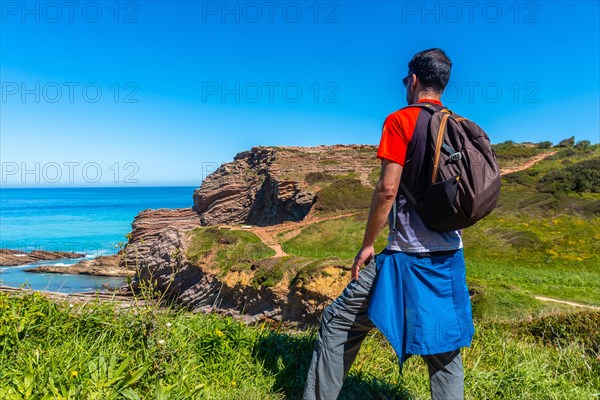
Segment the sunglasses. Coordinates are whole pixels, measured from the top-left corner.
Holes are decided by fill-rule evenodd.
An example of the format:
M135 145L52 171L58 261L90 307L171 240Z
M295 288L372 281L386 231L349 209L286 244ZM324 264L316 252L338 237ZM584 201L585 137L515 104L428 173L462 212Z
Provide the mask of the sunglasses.
M402 82L405 87L407 87L407 86L411 80L413 72L409 71L409 73L406 77L402 79Z

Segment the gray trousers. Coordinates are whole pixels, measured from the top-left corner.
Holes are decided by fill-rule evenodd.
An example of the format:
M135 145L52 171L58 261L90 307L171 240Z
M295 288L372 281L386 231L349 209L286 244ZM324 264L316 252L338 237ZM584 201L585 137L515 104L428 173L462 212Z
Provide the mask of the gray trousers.
M365 337L374 326L367 315L368 303L372 284L376 273L375 256L370 263L360 270L358 281L351 281L346 287L340 296L333 301L323 312L318 338L313 354L303 396L304 400L336 400L343 383ZM432 400L464 400L464 378L460 348L450 352L432 355L421 355L428 367Z

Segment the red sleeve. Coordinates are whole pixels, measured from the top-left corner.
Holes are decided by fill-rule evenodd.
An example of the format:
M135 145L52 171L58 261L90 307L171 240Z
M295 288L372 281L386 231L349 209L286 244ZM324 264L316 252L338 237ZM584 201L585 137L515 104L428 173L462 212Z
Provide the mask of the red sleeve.
M417 119L420 109L416 107L410 107L398 111L389 115L386 119L383 126L381 138L377 154L377 158L390 160L404 166L407 148L415 129Z

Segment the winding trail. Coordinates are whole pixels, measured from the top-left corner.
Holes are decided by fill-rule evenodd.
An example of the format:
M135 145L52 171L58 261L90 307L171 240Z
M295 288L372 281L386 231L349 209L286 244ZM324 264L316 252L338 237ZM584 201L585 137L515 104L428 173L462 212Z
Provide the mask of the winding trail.
M593 310L600 311L600 307L568 301L564 300L550 298L542 296L534 296L534 298L541 301L558 303L568 305L575 307L584 308Z
M365 211L359 211L355 212L337 215L318 217L311 216L310 214L303 220L298 222L288 221L275 225L262 227L256 226L248 226L246 229L245 225L239 226L223 225L218 227L222 228L238 230L249 230L258 236L263 243L275 251L275 255L271 257L281 257L289 255L284 252L278 239L277 235L285 232L290 238L300 233L303 229L312 224L324 221L337 219L359 214Z
M510 173L519 172L527 169L533 166L539 162L557 153L557 149L556 151L552 151L538 154L530 159L526 162L520 165L514 167L510 167L504 168L500 170L502 176Z

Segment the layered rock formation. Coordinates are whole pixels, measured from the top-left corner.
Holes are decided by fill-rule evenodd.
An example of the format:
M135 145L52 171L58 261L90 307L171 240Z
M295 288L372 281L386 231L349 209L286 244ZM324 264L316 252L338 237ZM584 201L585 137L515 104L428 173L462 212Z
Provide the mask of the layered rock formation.
M139 213L134 219L132 223L132 231L129 236L128 242L122 251L123 255L120 259L120 267L124 269L130 269L138 272L143 269L147 269L151 263L152 259L151 255L154 247L159 246L174 247L174 243L166 242L161 239L161 235L166 230L178 232L184 232L201 225L200 216L190 208L180 208L178 209L147 209Z
M121 254L116 255L100 256L87 260L83 260L75 264L63 266L51 265L44 265L24 270L27 272L38 273L61 273L85 275L122 277L130 277L135 275L135 271L132 267L127 269L120 265L119 260L121 258Z
M201 226L234 225L246 224L262 226L278 224L287 221L299 221L306 218L317 200L319 187L309 184L305 179L308 173L321 173L339 176L351 176L369 185L370 175L379 162L375 157L377 147L360 145L352 146L337 145L312 147L256 147L236 155L232 162L224 164L205 179L200 188L193 192L193 208L145 210L136 216L132 224L132 231L121 262L123 268L134 268L136 272L133 288L140 289L151 286L167 298L194 309L219 310L232 314L243 312L248 319L268 318L306 321L316 317L331 297L330 284L285 286L266 289L249 284L249 275L230 274L223 277L215 266L215 253L207 250L204 261L193 263L185 256L195 229ZM333 266L329 276L336 277L340 269Z
M289 220L294 221L301 220L307 215L311 208L315 197L314 193L302 190L298 181L282 179L279 173L277 159L275 150L271 148L255 147L250 151L237 154L232 163L224 164L206 178L201 187L195 191L193 196L194 204L193 209L200 214L203 225L233 224L244 223L258 225L270 225Z
M29 252L7 249L0 249L0 266L16 266L28 264L41 261L57 260L62 259L71 259L82 258L86 256L85 254L81 253L58 251L54 251L36 250Z
M232 162L224 164L206 178L200 187L193 194L194 205L193 210L200 214L202 225L237 224L248 224L262 226L272 225L287 221L301 221L309 213L316 199L316 191L305 182L306 174L318 172L334 175L353 174L365 185L369 185L369 175L377 163L376 155L376 146L360 145L337 145L333 146L299 147L255 147L248 151L237 154Z

